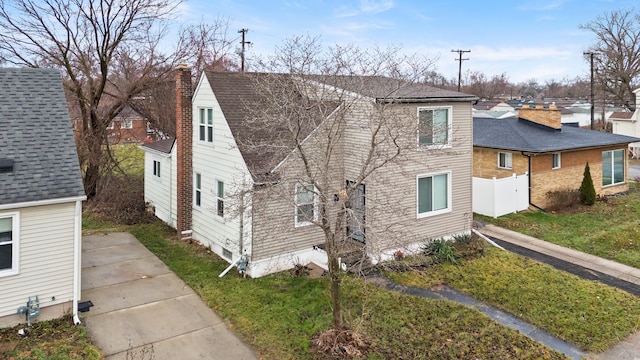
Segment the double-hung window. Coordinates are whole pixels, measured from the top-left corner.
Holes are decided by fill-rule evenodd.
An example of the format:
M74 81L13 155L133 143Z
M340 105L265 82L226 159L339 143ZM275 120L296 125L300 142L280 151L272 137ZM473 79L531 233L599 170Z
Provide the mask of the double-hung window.
M224 216L224 182L218 180L217 182L216 201L216 212L217 216L223 218Z
M439 214L451 211L451 172L447 172L438 174L420 175L417 178L417 217L420 218Z
M200 173L195 173L194 180L194 205L200 208L201 204L202 188L201 175Z
M209 143L213 143L213 108L199 108L199 140L205 142Z
M428 108L418 108L418 146L446 146L451 145L451 107L430 107Z
M560 169L561 167L561 154L559 153L553 153L552 156L552 169Z
M296 184L295 191L295 226L297 227L311 224L311 222L317 220L317 198L315 188L315 186L311 184L306 183L304 184Z
M621 184L625 182L625 150L621 149L602 152L602 186L607 186Z
M0 214L0 277L10 275L14 275L18 273L19 252L18 242L19 242L19 217L18 213L9 213L7 214Z
M498 168L505 169L512 169L512 154L510 153L499 152L498 155Z
M132 119L123 118L120 123L120 128L123 129L131 129L133 128Z
M153 160L153 175L157 177L161 177L160 170L161 172L160 161L157 160Z

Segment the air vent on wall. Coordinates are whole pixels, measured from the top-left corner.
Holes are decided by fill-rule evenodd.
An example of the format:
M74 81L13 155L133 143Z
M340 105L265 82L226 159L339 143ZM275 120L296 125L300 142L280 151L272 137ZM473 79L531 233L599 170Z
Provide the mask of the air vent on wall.
M0 173L8 173L13 172L14 165L14 161L11 159L4 159L0 158Z

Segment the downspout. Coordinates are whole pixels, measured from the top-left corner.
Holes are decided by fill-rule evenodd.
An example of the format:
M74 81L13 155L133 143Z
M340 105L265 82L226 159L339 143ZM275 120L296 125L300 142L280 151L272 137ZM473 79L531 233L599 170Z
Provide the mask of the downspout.
M240 192L239 209L240 209L239 216L239 254L241 258L243 254L243 244L244 222L244 193Z
M72 311L74 324L79 325L81 322L78 313L78 303L80 295L81 258L81 231L82 207L81 202L79 199L75 204L74 229L74 265L73 286L73 290Z
M529 205L545 213L549 212L548 211L534 204L531 200L531 193L532 187L531 183L532 179L531 164L531 154L529 153L521 152L522 154L523 155L528 157L528 190L529 188L528 195Z

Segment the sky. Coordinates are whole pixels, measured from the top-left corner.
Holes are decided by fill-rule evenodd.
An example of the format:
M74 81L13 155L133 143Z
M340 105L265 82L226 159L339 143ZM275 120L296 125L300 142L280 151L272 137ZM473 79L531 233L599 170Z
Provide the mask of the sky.
M320 36L324 45L353 44L366 48L376 46L399 46L408 54L416 53L435 60L434 70L442 74L448 79L457 79L458 67L457 54L450 50L471 50L463 55L462 71L480 71L489 77L505 73L510 82L518 83L533 79L541 83L589 76L589 65L582 54L595 42L594 34L579 27L612 10L632 8L638 2L633 0L431 0L229 0L187 0L180 6L177 21L186 24L222 18L229 19L229 33L240 47L239 29L247 28L246 39L252 43L246 52L249 69L252 57L272 55L286 39L301 35Z

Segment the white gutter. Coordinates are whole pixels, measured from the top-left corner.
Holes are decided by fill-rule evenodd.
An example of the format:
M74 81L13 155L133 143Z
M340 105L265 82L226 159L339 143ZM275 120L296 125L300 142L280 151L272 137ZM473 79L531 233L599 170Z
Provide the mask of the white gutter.
M32 201L19 203L0 204L0 210L7 210L19 208L39 206L52 205L65 203L72 202L82 201L86 200L86 195L78 196L71 197Z
M74 228L74 264L73 287L73 303L72 308L74 324L80 324L80 320L78 316L78 302L81 295L81 288L80 290L81 282L81 247L82 235L81 231L82 221L82 204L81 200L77 200L75 205Z

